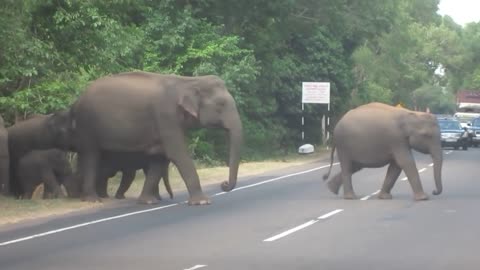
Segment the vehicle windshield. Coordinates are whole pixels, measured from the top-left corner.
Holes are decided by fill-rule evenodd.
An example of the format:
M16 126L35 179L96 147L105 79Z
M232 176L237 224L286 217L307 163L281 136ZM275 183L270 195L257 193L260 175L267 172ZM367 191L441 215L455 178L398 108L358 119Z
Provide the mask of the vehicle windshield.
M472 121L472 126L479 127L480 127L480 118L478 119L476 119Z
M441 130L456 130L461 129L460 123L456 121L439 121L439 125Z

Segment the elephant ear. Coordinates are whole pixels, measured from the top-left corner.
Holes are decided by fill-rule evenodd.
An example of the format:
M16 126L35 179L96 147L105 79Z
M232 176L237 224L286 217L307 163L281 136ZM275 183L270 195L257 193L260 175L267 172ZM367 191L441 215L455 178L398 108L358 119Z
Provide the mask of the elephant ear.
M198 118L199 104L199 98L193 93L184 93L184 94L180 96L178 103L179 106L188 113L195 118Z

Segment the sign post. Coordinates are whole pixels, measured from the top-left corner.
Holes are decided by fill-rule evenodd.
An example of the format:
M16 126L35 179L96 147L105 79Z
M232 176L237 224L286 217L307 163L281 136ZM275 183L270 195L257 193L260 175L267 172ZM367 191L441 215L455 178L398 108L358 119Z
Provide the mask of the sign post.
M302 82L302 143L304 140L304 115L303 117L304 105L306 103L323 104L327 104L328 112L330 111L330 82ZM329 118L327 114L326 120L324 115L322 118L322 134L327 141L329 137L328 131L327 133L326 128L329 124ZM313 146L305 144L300 147L299 152L301 153L305 153L305 151L313 152Z

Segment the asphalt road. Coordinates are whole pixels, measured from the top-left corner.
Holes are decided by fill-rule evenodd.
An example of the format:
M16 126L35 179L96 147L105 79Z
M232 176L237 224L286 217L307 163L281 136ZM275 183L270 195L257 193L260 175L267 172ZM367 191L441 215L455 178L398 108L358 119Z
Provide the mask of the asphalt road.
M480 217L479 213L480 193L479 169L480 149L471 148L467 151L446 151L443 172L444 192L438 196L431 195L429 201L414 202L408 181L401 181L403 173L393 189L393 200L383 201L372 196L381 186L387 169L365 169L354 175L354 190L363 200L348 201L330 193L321 178L327 170L325 161L251 178L241 182L235 192L221 193L218 185L205 190L212 196L212 206L185 206L186 194L178 194L175 200L166 200L160 205L149 207L130 202L121 207L97 212L54 219L41 223L12 228L0 228L0 269L160 269L164 270L203 269L383 269L480 269ZM416 158L424 189L429 195L434 188L433 174L430 156L418 154Z

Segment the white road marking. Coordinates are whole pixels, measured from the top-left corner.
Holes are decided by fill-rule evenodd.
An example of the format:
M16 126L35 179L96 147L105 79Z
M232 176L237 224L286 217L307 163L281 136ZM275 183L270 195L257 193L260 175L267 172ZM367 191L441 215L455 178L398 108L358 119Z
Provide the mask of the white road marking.
M432 163L431 163L427 166L432 167L435 165Z
M449 154L452 153L452 150L448 150L450 151L445 152L445 154Z
M188 203L188 201L184 201L184 202L172 204L164 206L149 209L145 210L137 211L124 214L101 219L96 220L75 225L54 230L49 231L42 233L29 236L8 241L4 242L0 242L0 246L6 246L12 244L29 240L61 232L83 227L95 224L113 220L144 213L155 211L182 204ZM247 189L248 188L268 183L293 176L304 174L321 169L327 168L331 165L326 165L312 169L291 174L278 177L253 184L237 188L229 192L220 192L213 195L213 196L217 196L233 192L237 190ZM338 163L333 163L333 166L340 164Z
M374 192L373 193L362 198L359 200L367 200L371 197L379 193L381 191L379 190L378 190Z
M184 269L185 270L193 270L205 267L208 265L196 265L190 268Z
M335 210L334 210L317 218L318 219L320 220L325 219L329 217L339 213L345 210L343 209L337 209Z
M240 187L236 188L229 192L220 192L213 195L214 196L218 196L237 191L257 186L276 181L286 178L290 177L304 174L319 170L322 169L327 168L331 165L325 165L320 167L319 167L308 170L295 173L282 176L275 178L270 179L253 184ZM339 163L333 163L333 166L339 165Z
M155 211L175 206L180 204L176 203L175 204L171 204L154 208L138 211L110 217L92 221L79 224L71 226L49 231L42 233L20 238L13 240L0 243L0 246L5 246L16 243L37 238L42 237L53 234L78 228L87 226L103 222L109 221L126 217L139 214Z
M423 169L419 169L418 172L421 173L427 170L427 168L421 168ZM401 181L405 181L409 179L406 177L405 177L401 179ZM429 164L429 166L433 166L433 162L432 164Z
M262 241L264 242L271 242L277 240L293 233L300 230L310 226L318 222L334 215L343 211L343 209L337 209L321 216L316 219L311 220L305 223L286 231L266 239Z

